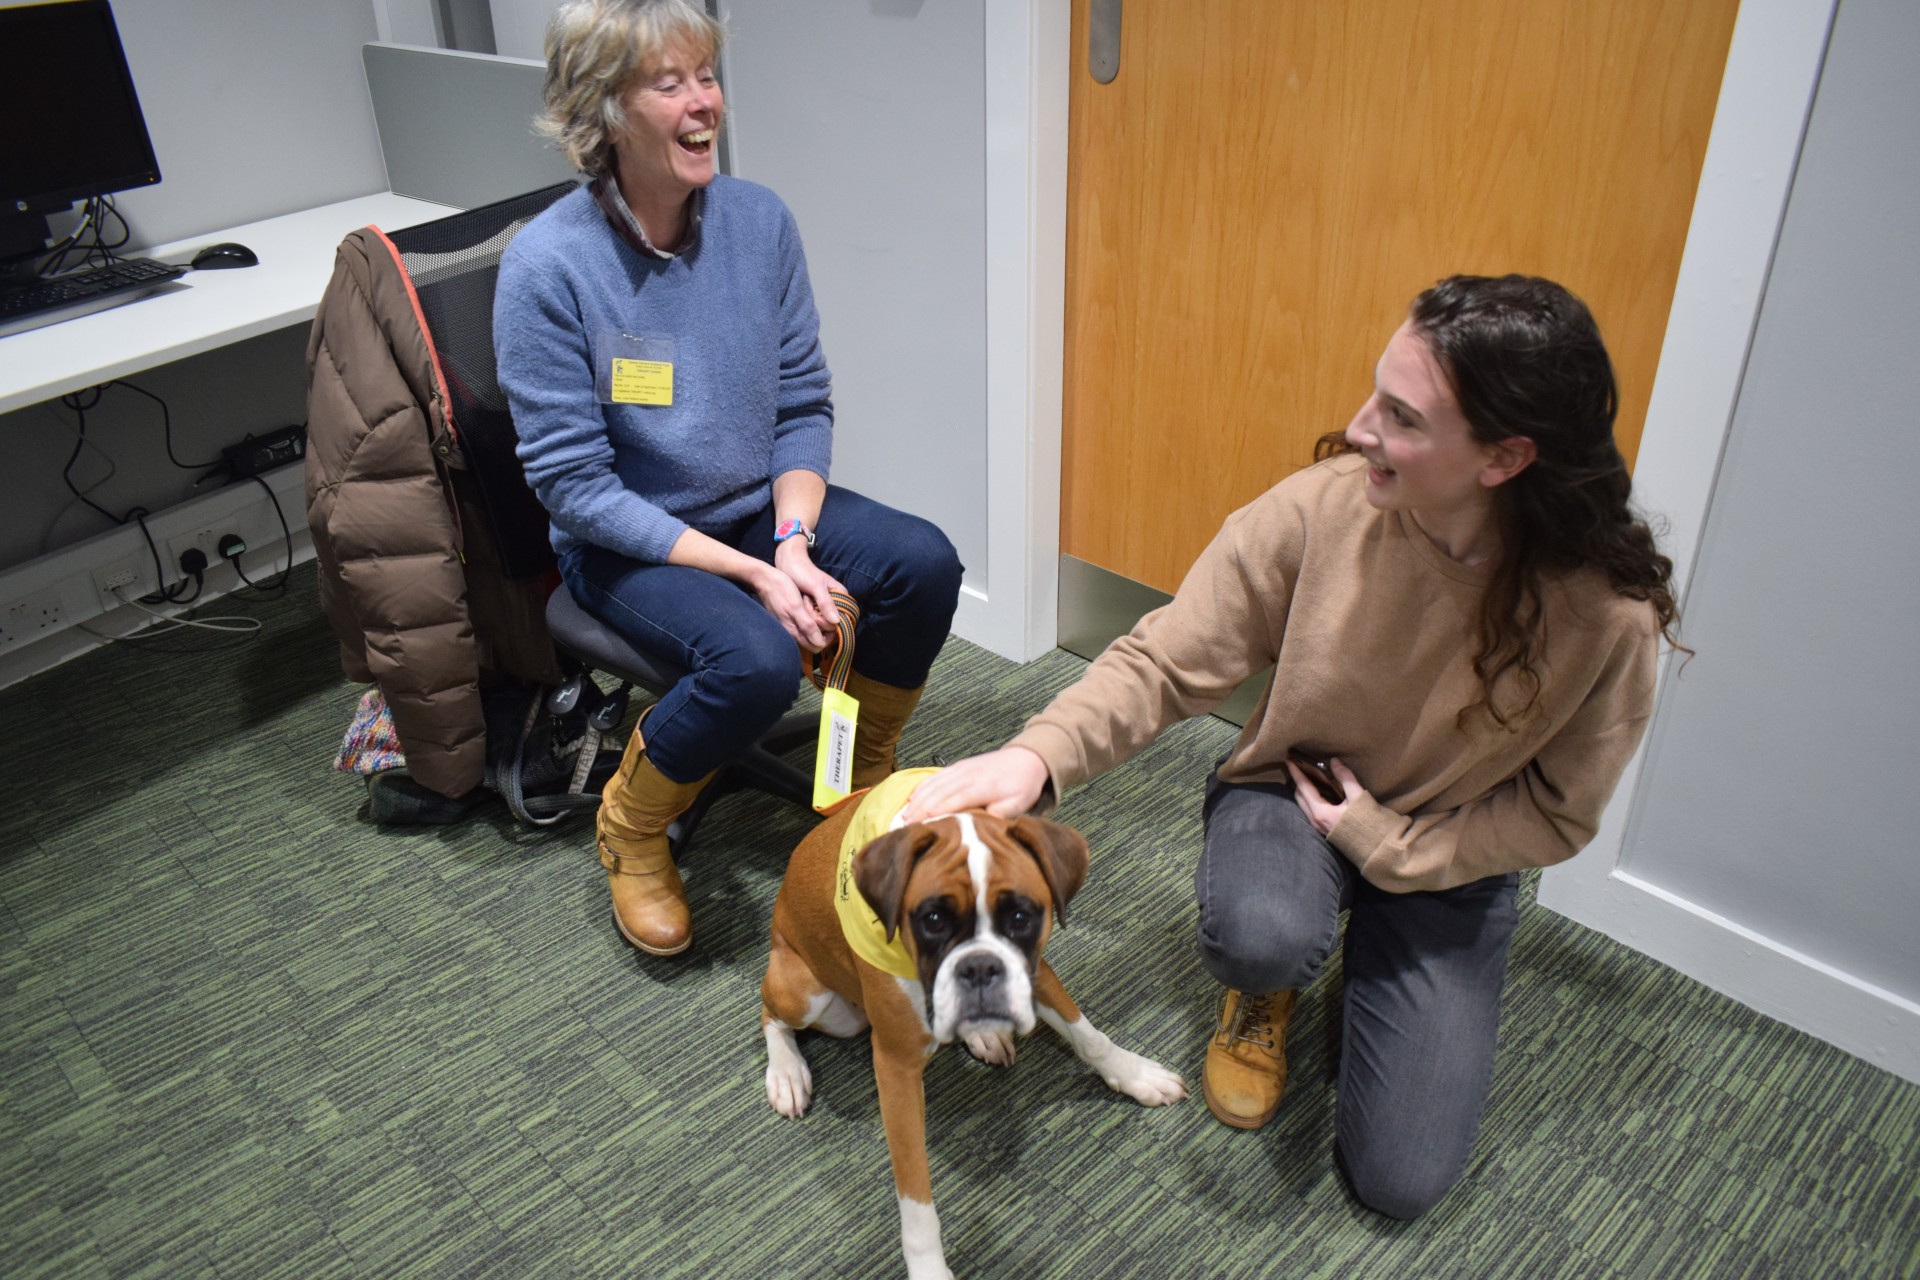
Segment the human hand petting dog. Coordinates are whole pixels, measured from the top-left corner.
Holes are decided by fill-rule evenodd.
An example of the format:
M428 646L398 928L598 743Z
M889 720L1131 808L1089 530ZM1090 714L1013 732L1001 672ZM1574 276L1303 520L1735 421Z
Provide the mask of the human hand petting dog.
M1355 798L1366 793L1356 776L1343 762L1336 758L1328 761L1329 768L1345 794L1345 800L1337 804L1328 801L1294 762L1288 761L1286 766L1294 784L1294 796L1296 803L1318 832L1324 836L1329 835Z
M904 823L921 822L971 809L983 809L998 817L1010 819L1027 814L1039 800L1049 780L1048 768L1039 755L1026 747L1007 747L963 760L940 771L920 786L901 815Z

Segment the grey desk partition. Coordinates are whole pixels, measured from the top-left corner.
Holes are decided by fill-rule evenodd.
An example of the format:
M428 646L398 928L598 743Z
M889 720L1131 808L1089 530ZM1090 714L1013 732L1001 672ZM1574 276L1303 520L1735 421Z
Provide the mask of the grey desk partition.
M533 132L531 122L539 107L544 64L531 60L385 43L364 45L363 60L390 188L399 194L469 209L579 176L560 153Z

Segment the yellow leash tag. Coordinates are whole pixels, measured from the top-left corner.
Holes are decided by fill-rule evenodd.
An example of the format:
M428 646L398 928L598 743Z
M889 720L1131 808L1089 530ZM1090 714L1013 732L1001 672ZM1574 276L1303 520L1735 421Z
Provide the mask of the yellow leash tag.
M816 810L823 811L851 794L854 750L859 703L843 690L830 687L822 691L821 720L816 755L813 801Z

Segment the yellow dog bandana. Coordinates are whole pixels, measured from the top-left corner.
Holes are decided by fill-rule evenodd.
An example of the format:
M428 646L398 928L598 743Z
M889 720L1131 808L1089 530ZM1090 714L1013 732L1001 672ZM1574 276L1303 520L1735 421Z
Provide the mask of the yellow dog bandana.
M918 978L918 971L906 947L904 933L897 933L889 943L886 926L854 884L853 859L868 843L896 827L898 814L921 783L938 770L930 767L896 772L864 794L841 843L836 875L835 904L845 938L858 956L885 972L901 978Z

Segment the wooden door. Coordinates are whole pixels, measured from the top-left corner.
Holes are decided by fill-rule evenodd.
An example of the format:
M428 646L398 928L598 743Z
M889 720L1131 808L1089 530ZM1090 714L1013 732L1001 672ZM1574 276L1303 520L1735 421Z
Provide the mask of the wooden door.
M1416 293L1447 273L1527 271L1561 281L1592 306L1614 357L1623 395L1617 436L1630 461L1639 441L1738 0L1125 0L1120 71L1110 84L1087 74L1088 0L1073 0L1062 552L1169 593L1228 513L1310 460L1314 438L1344 425L1370 390L1373 364Z

